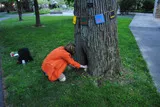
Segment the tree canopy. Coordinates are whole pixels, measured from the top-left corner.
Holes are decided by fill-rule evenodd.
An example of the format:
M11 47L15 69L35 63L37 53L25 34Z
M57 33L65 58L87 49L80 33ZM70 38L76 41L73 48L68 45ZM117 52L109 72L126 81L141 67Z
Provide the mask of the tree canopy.
M49 1L47 0L38 0L38 4L49 4Z
M69 5L75 1L73 0L63 0Z

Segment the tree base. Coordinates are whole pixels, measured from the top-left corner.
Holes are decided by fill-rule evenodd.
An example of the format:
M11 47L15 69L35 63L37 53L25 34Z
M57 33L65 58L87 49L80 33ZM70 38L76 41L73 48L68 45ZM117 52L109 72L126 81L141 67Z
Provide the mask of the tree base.
M32 27L45 27L45 26L41 24L39 25L35 25Z
M23 19L22 19L18 21L23 21Z

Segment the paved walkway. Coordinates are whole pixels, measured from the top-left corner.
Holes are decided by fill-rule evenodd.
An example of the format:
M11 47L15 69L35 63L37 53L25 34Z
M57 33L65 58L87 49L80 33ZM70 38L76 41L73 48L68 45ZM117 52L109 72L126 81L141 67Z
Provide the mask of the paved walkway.
M144 14L140 13L142 14L136 14L136 15L132 21L130 25L130 28L133 34L134 35L139 47L142 54L147 63L149 70L156 87L157 87L158 92L160 92L160 19L155 19L153 16L153 14Z
M2 66L1 59L1 55L0 58L0 107L4 107L4 101L3 92L2 79L2 68L1 64Z
M0 107L4 107L4 97L3 92L2 79L2 64L1 60L2 62L1 56L1 52L0 55ZM2 17L1 19L0 17L0 21L8 19L8 17ZM1 12L0 15L1 16L5 16L5 12Z
M11 18L16 18L17 17L18 19L18 14L8 14L5 12L0 12L0 16L4 16L5 17L1 17L0 20L1 21ZM42 16L73 16L73 10L68 11L64 12L61 14L49 14L39 15ZM22 19L23 17L24 16L34 16L34 13L24 13L26 14L22 14Z

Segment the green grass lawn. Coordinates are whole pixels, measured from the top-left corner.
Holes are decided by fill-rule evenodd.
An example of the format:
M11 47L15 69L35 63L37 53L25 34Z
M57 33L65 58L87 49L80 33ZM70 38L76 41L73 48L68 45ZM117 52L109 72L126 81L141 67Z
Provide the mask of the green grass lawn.
M32 17L23 17L24 21L20 22L16 19L11 19L4 21L0 23L0 49L2 57L2 66L4 71L3 75L5 83L5 89L7 92L7 97L6 101L8 106L19 107L78 107L105 107L109 106L114 107L118 106L127 107L139 107L143 106L152 107L156 107L160 106L160 95L156 91L151 78L147 69L146 64L141 55L139 49L133 36L131 32L128 27L132 19L130 18L118 18L118 27L119 41L120 53L123 65L127 69L122 74L118 81L110 82L112 81L106 81L105 85L100 87L95 86L92 78L87 77L75 71L66 70L65 74L67 77L67 81L63 83L59 82L49 82L46 78L41 71L41 64L43 60L48 53L55 48L59 46L64 45L69 42L74 40L73 35L74 34L72 22L72 17L45 17L45 16L40 18L45 27L38 28L32 27L35 23L35 19ZM9 54L12 51L17 51L18 49L23 47L27 47L29 48L34 59L34 61L29 63L26 65L16 65L16 58L11 58Z

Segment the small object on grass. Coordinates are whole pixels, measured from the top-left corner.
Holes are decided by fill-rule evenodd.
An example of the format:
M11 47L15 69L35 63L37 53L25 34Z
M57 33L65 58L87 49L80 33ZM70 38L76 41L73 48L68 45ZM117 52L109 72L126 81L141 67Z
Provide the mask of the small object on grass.
M20 55L16 52L11 52L10 55L12 57L16 57Z
M14 52L11 52L10 55L12 58L14 56Z
M84 70L86 73L87 69L87 68L85 68Z
M22 64L25 65L25 60L22 60Z

